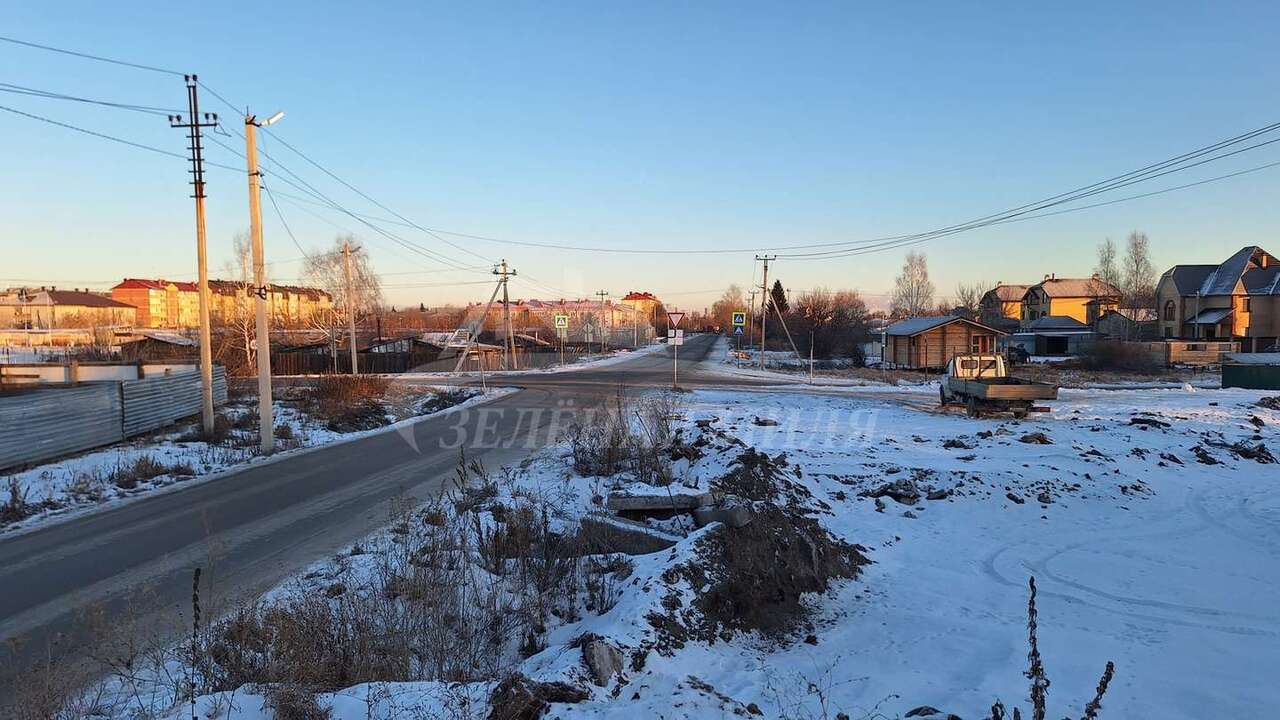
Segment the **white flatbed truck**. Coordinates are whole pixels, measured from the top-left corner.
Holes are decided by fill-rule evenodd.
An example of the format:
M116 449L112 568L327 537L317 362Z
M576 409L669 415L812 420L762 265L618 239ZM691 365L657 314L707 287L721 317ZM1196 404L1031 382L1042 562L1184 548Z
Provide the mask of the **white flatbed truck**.
M1010 412L1017 418L1025 417L1029 412L1047 412L1048 408L1035 405L1036 401L1057 399L1058 386L1009 376L1004 358L997 354L956 355L948 363L946 373L940 383L940 400L942 405L963 404L969 417L978 417L985 412Z

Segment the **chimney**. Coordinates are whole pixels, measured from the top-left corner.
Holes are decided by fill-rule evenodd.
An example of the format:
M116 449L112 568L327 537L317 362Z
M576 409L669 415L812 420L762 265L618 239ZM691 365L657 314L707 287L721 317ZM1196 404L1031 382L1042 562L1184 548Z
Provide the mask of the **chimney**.
M1051 276L1050 274L1045 274L1043 278L1043 281L1047 281L1050 280Z

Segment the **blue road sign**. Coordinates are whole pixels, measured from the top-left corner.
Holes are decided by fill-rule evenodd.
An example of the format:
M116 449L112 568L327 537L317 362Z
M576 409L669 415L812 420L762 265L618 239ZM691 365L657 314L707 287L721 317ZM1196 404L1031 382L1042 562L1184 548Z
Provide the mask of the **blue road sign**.
M740 335L744 334L744 328L741 326L735 326L733 329L733 334Z

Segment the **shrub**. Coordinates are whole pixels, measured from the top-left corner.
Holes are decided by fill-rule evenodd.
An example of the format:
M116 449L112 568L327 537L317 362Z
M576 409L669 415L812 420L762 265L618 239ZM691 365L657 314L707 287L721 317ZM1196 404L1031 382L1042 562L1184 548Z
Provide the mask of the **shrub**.
M1108 371L1120 371L1143 374L1162 374L1165 370L1161 362L1147 348L1146 344L1107 340L1088 344L1077 358L1082 369Z

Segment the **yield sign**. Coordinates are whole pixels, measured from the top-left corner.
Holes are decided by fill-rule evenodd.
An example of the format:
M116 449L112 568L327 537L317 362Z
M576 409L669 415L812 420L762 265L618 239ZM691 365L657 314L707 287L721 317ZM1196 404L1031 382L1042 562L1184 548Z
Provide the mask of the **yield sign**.
M668 315L669 321L672 327L678 327L686 314L683 312L669 312Z

